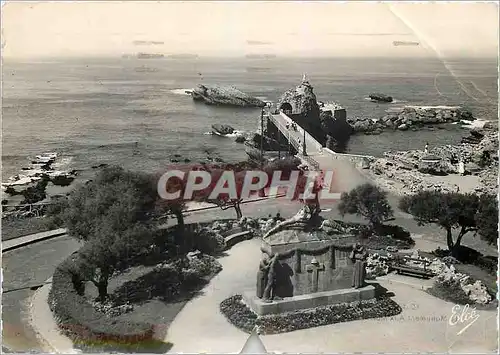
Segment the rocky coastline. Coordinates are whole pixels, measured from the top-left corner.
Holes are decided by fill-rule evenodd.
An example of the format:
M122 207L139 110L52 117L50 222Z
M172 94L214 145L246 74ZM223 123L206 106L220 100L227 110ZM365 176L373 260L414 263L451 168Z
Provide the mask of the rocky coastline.
M351 117L347 119L348 123L352 126L354 132L358 133L373 134L379 134L383 131L388 130L417 130L427 126L436 126L448 123L452 123L464 121L474 121L475 119L469 111L458 107L436 106L406 106L394 112L388 112L386 115L379 119L360 117Z
M493 129L481 132L476 130L471 132L470 136L477 137L482 134L480 141L476 143L464 143L433 147L427 152L420 150L386 152L382 158L374 158L364 172L380 186L393 193L399 195L411 194L424 190L437 190L445 192L479 193L497 193L498 185L497 179L498 171L498 134L497 130ZM463 161L463 173L460 169L460 161Z

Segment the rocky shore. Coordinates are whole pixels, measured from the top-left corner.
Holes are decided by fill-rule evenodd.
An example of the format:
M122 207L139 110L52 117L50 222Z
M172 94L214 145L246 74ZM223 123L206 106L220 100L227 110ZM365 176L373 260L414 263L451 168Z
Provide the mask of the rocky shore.
M401 195L415 193L422 190L439 190L445 192L458 192L491 193L496 194L498 187L497 177L498 173L498 134L496 130L483 131L481 140L477 143L462 143L455 145L447 145L430 148L428 153L421 150L386 152L383 158L373 159L365 173L383 187L392 192ZM463 164L463 172L460 171L460 160ZM476 138L479 133L475 131L472 135Z
M354 132L369 134L378 134L385 130L409 130L407 129L418 130L425 126L432 126L447 123L451 123L463 121L472 121L475 119L470 112L458 107L436 106L421 107L413 106L407 106L395 112L389 112L380 119L354 117L348 118L348 122L353 128Z

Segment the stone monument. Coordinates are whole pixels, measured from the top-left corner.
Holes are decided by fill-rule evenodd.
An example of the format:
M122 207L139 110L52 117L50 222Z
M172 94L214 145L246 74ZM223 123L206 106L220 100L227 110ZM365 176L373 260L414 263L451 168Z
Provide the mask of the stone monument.
M366 285L364 281L367 252L365 248L357 243L355 246L339 243L339 235L325 233L321 229L325 222L319 215L320 211L319 205L311 204L306 204L295 216L278 224L263 236L262 257L257 275L257 283L256 292L244 294L245 302L259 315L272 314L303 309L343 302L350 302L370 299L375 297L375 288L371 285Z

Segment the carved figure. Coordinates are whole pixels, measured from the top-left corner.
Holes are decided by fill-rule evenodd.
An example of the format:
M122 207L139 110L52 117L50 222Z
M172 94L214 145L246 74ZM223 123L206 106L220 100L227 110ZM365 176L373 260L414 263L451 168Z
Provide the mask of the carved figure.
M358 243L353 245L353 249L350 255L350 259L354 264L353 276L352 281L352 287L356 288L360 288L364 286L365 282L366 272L366 261L368 254L366 250L363 246Z

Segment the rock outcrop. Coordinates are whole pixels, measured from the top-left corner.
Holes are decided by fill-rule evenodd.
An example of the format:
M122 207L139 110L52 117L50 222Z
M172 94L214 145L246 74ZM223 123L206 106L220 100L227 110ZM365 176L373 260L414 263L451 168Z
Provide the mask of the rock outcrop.
M233 87L229 86L225 87L214 85L209 86L199 84L191 93L192 98L197 101L202 101L206 104L211 105L224 105L229 106L252 107L263 107L267 104L259 99L250 96Z
M373 93L369 95L369 98L374 102L385 102L389 103L393 101L393 98L390 96L383 94L377 93Z
M439 181L428 178L432 175L438 175L459 174L459 159L465 163L465 174L474 175L478 177L479 184L476 188L476 192L497 193L498 184L497 180L498 168L498 144L497 131L484 132L484 136L478 144L465 144L440 146L432 148L429 153L419 150L392 152L385 152L383 158L376 159L370 166L371 172L376 176L382 177L389 185L398 184L397 189L404 194L417 192L421 190L440 190L444 192L457 192L457 186L446 180Z
M470 112L457 107L412 107L408 106L401 109L400 111L388 113L380 119L352 117L348 119L349 124L353 127L354 132L373 134L379 133L384 130L390 129L394 130L399 129L399 130L418 129L426 125L436 125L446 123L458 122L462 120L472 121L474 118Z
M213 126L212 124L212 129L215 134L223 135L232 134L235 130L234 128L229 125L219 124L214 124Z

